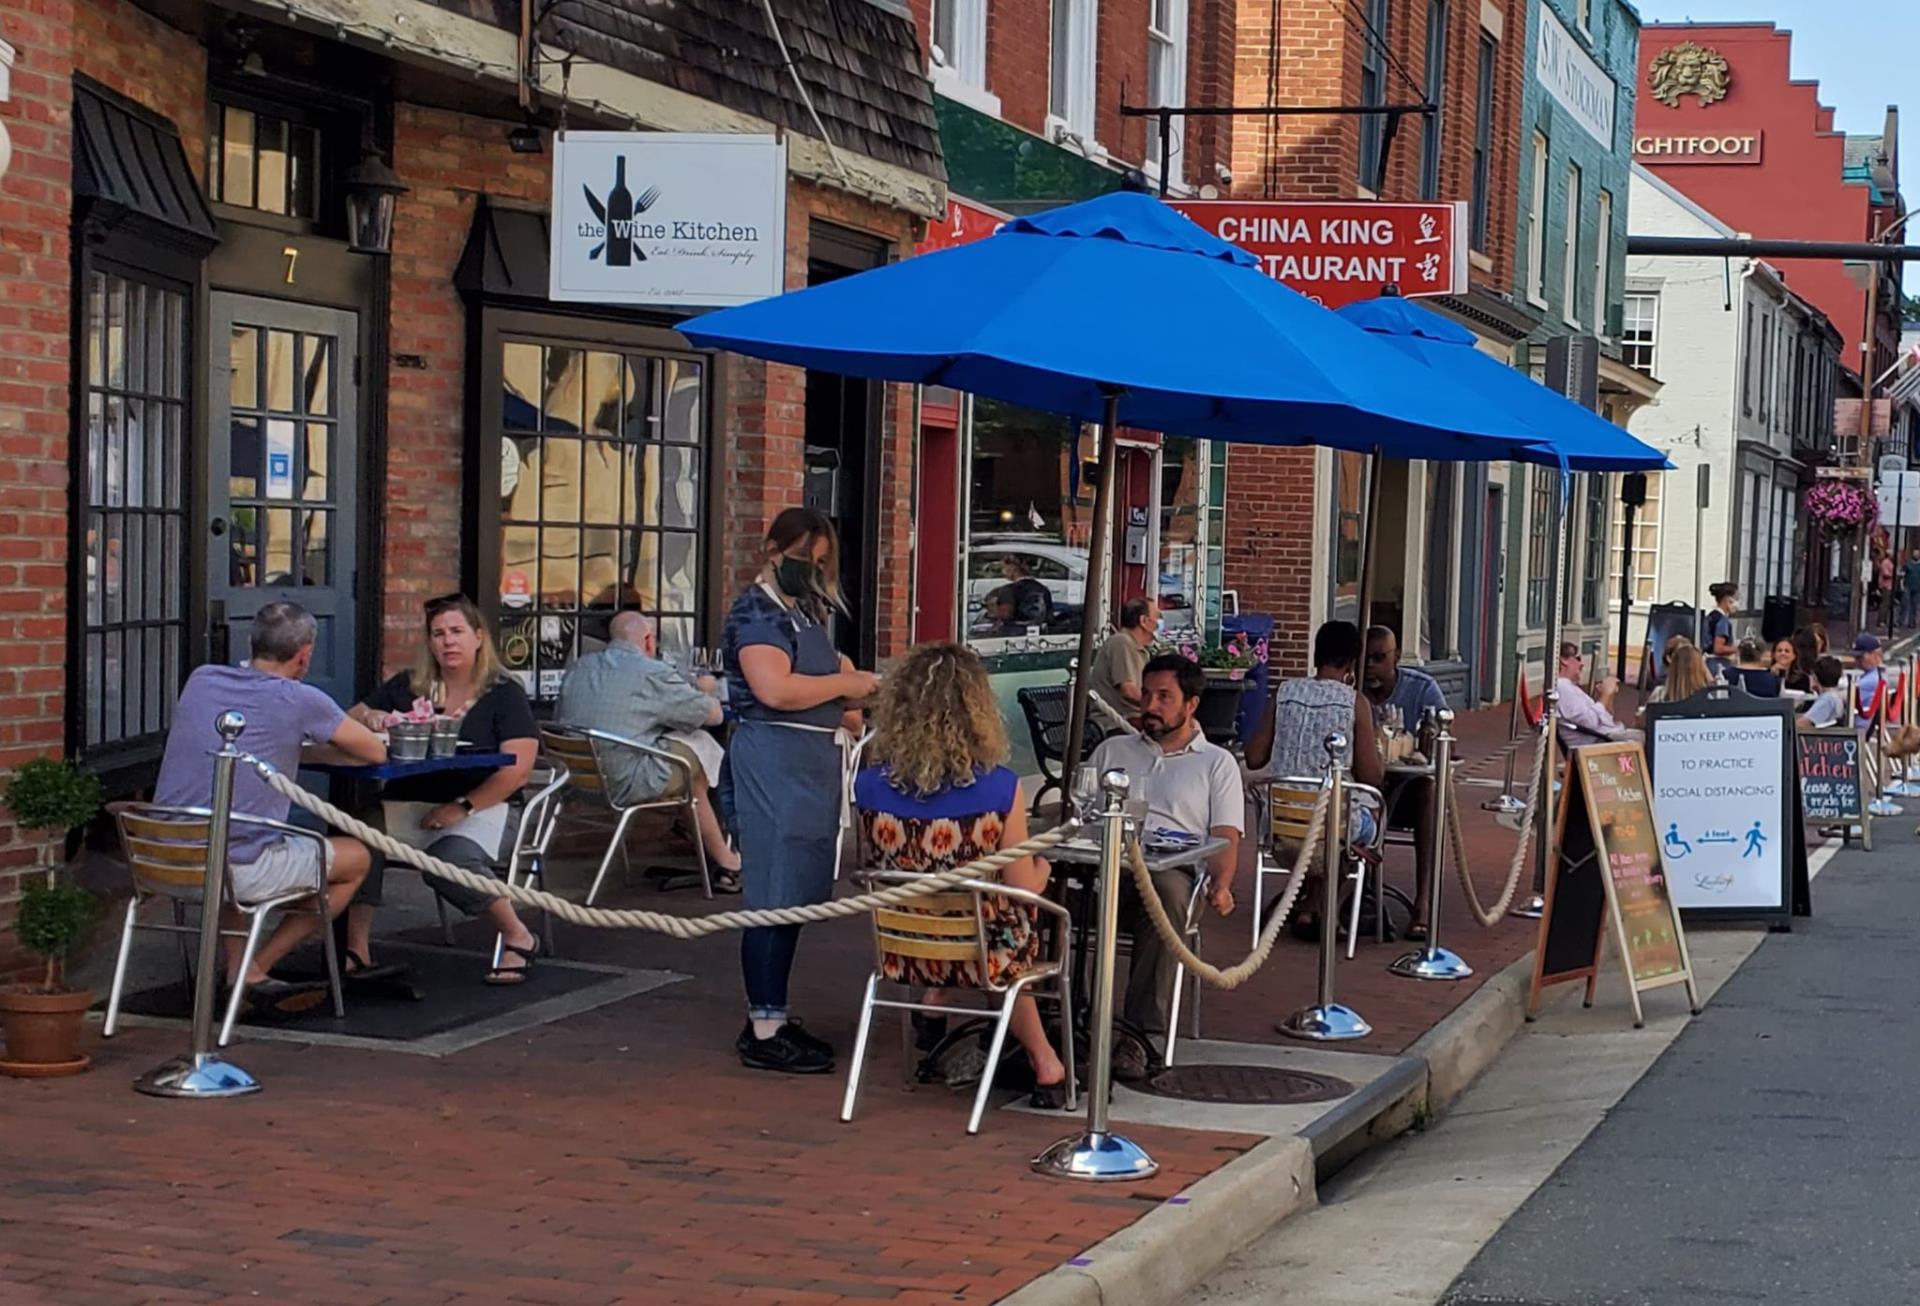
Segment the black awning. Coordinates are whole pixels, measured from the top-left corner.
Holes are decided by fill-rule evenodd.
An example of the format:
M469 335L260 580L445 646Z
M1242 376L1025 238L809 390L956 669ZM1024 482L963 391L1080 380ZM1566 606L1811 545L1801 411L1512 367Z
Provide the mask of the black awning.
M483 197L478 204L464 252L454 274L454 284L462 293L530 300L544 300L548 297L550 230L546 211L509 206Z
M203 251L218 243L218 229L205 198L190 169L181 137L173 123L89 81L74 79L74 158L76 199L90 203L89 213L114 226L130 218L152 224L156 233Z

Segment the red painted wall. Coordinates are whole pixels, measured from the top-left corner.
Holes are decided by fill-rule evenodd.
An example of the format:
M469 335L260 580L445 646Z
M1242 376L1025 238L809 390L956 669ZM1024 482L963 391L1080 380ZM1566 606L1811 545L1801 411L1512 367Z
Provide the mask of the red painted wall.
M1832 110L1820 105L1818 83L1790 79L1790 34L1767 23L1718 25L1648 25L1642 33L1635 136L1726 136L1762 132L1762 162L1757 165L1691 164L1663 159L1641 159L1652 171L1736 230L1758 237L1859 241L1870 236L1870 193L1865 186L1844 183L1844 134L1832 130ZM1824 311L1846 340L1843 363L1857 369L1865 324L1866 292L1837 261L1794 260L1783 263L1791 287ZM1719 52L1730 66L1729 95L1705 108L1694 95L1683 96L1677 109L1654 99L1647 78L1650 65L1662 52L1689 39Z

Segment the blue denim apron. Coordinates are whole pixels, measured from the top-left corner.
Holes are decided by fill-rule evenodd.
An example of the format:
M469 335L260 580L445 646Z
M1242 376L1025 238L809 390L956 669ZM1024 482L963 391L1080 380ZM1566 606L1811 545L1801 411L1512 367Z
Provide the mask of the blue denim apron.
M843 796L843 752L833 733L841 714L837 705L827 704L810 710L743 717L737 725L729 751L735 826L742 858L743 906L750 909L812 905L831 898L835 876ZM840 669L840 657L825 627L792 610L797 642L792 665L796 675L835 675Z

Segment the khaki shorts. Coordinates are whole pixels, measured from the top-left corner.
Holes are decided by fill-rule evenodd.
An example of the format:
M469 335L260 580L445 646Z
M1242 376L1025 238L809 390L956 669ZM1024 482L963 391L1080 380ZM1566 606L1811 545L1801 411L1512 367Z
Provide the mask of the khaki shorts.
M661 741L660 748L684 760L691 769L691 775L704 775L703 763L691 747L674 739L666 738ZM689 773L675 768L669 768L669 775L657 799L678 799L688 796L687 778Z
M305 838L282 837L263 851L255 861L231 866L232 892L236 902L249 904L298 892L314 893L323 888L334 861L334 847L330 841Z

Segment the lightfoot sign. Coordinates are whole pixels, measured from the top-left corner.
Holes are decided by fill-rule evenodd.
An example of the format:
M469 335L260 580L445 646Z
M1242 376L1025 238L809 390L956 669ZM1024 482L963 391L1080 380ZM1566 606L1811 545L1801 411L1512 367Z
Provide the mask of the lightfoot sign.
M1468 289L1467 219L1465 202L1414 203L1172 200L1170 205L1210 232L1255 254L1267 275L1331 308L1375 297L1389 284L1408 296L1458 294Z
M552 300L637 305L725 306L746 303L780 293L783 288L787 165L785 145L770 135L568 132L557 138L554 157L549 295Z

